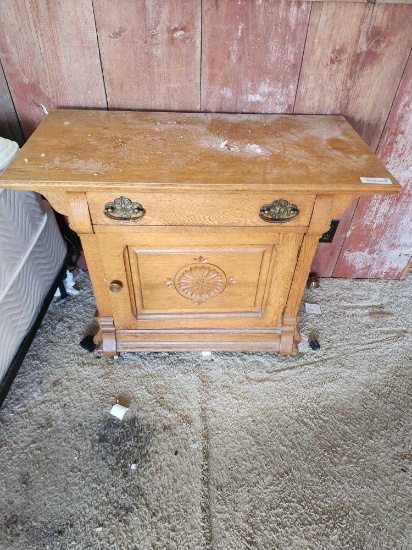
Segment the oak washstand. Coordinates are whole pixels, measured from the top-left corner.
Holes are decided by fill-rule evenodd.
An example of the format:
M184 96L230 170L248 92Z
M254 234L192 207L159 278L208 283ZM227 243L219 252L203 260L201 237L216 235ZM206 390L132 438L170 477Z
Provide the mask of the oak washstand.
M81 237L97 304L100 329L94 340L108 356L124 351L189 350L270 351L290 355L299 339L297 313L319 238L329 228L331 219L340 216L354 200L363 195L399 192L401 187L342 115L246 115L58 110L47 117L0 178L0 187L36 191L44 195L57 211L68 216L70 225Z

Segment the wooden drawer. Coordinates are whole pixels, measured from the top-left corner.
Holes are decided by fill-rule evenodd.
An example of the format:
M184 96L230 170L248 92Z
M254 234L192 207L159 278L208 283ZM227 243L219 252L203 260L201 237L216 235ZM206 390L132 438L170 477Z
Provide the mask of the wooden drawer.
M185 192L165 193L159 192L149 193L145 192L137 193L126 192L117 194L100 192L87 192L87 197L93 224L102 225L128 226L132 225L149 226L260 226L264 227L275 226L308 226L312 212L315 195L268 192L240 192L236 193L224 192ZM143 217L137 221L127 221L111 219L105 215L104 211L107 204L122 196L133 202L141 204L145 212ZM292 220L281 223L269 223L261 219L259 215L262 206L269 204L281 198L299 208L299 214Z

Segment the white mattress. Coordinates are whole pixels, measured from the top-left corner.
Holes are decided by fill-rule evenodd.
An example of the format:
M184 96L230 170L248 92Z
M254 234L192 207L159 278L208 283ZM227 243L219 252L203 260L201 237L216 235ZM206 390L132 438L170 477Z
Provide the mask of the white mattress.
M43 206L40 196L34 193L28 192L17 192L5 189L0 189L0 301L4 293L7 293L7 287L10 283L14 275L19 269L20 263L24 262L30 247L34 244L46 221L47 215Z
M0 381L6 372L16 352L38 313L45 297L62 265L66 252L66 247L59 231L51 208L34 193L25 193L6 190L0 190Z

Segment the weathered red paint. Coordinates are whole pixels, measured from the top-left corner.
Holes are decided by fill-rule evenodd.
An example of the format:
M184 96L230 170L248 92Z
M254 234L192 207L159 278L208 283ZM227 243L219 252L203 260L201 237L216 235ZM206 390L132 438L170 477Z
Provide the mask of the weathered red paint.
M293 108L308 24L311 4L306 2L293 2L282 0L271 2L244 0L219 2L203 0L203 48L202 71L202 110L229 112L292 112Z
M0 31L0 49L2 53L1 60L25 137L28 138L47 113L58 107L92 107L105 108L106 104L97 43L92 6L89 0L79 0L75 2L42 2L38 0L24 0L17 2L10 0L3 0L1 4Z
M95 15L109 108L120 109L140 109L196 111L200 109L200 55L201 33L201 2L189 0L137 0L133 2L126 0L94 0Z
M384 132L377 151L378 156L404 187L403 193L395 196L365 198L360 201L351 225L350 233L345 242L333 274L336 277L351 277L397 279L401 278L412 256L412 175L411 171L412 161L412 58L410 56Z

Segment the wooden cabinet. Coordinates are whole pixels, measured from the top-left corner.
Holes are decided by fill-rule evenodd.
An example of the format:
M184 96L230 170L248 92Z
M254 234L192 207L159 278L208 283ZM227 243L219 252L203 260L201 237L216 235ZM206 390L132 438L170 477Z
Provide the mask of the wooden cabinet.
M339 217L354 199L365 194L397 192L401 188L342 116L233 115L169 113L144 113L61 110L49 115L0 179L0 186L34 190L44 194L58 211L68 215L72 228L80 234L96 297L100 330L95 339L107 355L140 350L220 350L293 352L299 337L297 327L299 306L318 239L328 228L332 218Z

